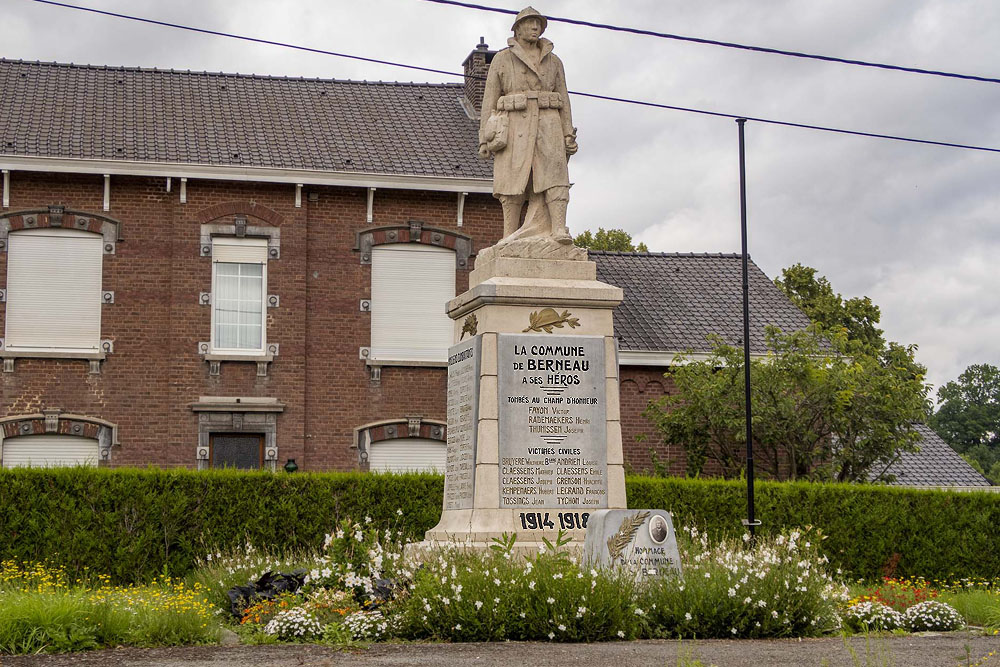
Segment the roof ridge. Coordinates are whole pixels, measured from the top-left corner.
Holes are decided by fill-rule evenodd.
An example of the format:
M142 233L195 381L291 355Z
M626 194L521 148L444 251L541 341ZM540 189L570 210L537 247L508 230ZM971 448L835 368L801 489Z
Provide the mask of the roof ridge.
M653 257L697 258L742 258L742 253L727 253L717 252L713 253L705 252L700 253L694 252L685 252L623 251L591 250L587 250L589 254L603 255L608 256L630 256ZM752 258L752 254L747 256Z
M0 64L25 65L33 66L56 67L70 69L163 74L175 74L221 78L234 78L268 80L304 81L309 82L359 84L397 86L462 88L464 83L442 83L356 80L331 78L258 74L246 74L235 72L212 72L207 70L163 69L164 68L117 65L103 65L68 63L53 61L33 61L0 57Z

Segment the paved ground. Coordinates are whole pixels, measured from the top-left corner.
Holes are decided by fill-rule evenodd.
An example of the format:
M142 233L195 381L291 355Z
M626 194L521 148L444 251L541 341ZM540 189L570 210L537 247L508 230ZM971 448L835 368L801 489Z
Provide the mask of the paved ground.
M500 667L527 665L542 667L568 666L671 667L690 664L680 658L698 659L707 667L788 666L938 667L975 664L991 651L998 651L983 667L1000 666L1000 636L984 637L962 632L931 635L871 638L866 654L865 638L859 636L847 641L837 638L767 641L712 640L695 642L647 641L589 644L497 643L451 644L379 644L363 651L340 651L313 645L183 647L170 649L119 649L53 656L0 657L1 667L127 667L153 665L163 667L218 667L226 664L247 667L309 666L324 667L397 667L413 665ZM966 662L966 647L970 648L971 662Z

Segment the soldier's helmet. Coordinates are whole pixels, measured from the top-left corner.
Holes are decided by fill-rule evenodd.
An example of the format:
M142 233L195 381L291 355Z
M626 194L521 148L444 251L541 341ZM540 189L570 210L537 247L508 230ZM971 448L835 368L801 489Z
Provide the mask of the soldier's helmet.
M541 24L541 30L539 34L543 34L547 26L547 21L546 17L532 7L528 6L518 13L511 27L512 32L516 28L517 24L523 20L530 18L535 18L539 20Z

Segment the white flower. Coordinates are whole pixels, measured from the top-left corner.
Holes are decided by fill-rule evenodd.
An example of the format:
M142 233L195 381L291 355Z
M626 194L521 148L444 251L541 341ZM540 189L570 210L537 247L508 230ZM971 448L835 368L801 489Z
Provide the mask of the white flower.
M475 606L477 610L481 609L483 605L483 603L482 602L477 600L476 602L475 600Z
M556 573L551 577L555 580L563 578L563 574L561 573Z
M644 613L644 611L640 608L637 607L634 611L635 614L639 616L642 616Z
M372 520L370 516L365 516L364 520L365 522L365 524L369 524L373 521Z
M526 617L526 613L522 611L519 615L521 619Z
M529 589L534 590L535 588L535 583L532 579L532 581L529 581Z
M502 584L501 580L497 578L494 578L493 581L494 585L499 586Z
M555 599L551 597L548 597L546 601L548 602L546 603L552 605L555 601Z
M692 615L688 612L689 613L685 613L685 619L689 621L692 620Z
M461 624L459 623L455 625L454 629L457 630L461 630L462 628Z
M624 631L620 630L616 633L618 637L623 638L625 637L625 635Z
M734 635L738 634L737 633L737 629L734 627L735 628L731 628L731 633Z
M355 536L356 541L361 542L363 541L363 536L361 532L357 532L356 531Z
M403 516L403 512L401 509L397 509L396 513L398 517L399 516Z
M564 632L566 630L566 626L564 624L560 624L558 627L558 629L562 632Z
M711 573L709 572L705 572L704 575L705 578L707 579L711 578Z
M549 632L551 633L548 633L548 637L550 640L554 638L554 636L555 636L553 632Z
M499 604L501 602L500 598L497 597L493 600L495 604Z

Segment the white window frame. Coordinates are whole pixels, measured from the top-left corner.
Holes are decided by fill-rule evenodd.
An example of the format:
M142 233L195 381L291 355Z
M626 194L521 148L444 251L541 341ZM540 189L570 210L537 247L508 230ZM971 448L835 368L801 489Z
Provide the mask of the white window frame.
M236 355L263 355L267 347L267 333L266 329L267 311L267 264L268 254L267 239L226 237L213 237L212 262L212 294L210 344L211 354ZM229 348L219 347L216 342L216 316L219 298L217 267L219 263L247 264L261 264L261 290L260 294L261 328L261 342L259 347L251 348ZM232 255L243 255L242 259L252 259L252 261L232 261ZM241 248L230 253L221 248Z
M4 348L7 353L23 354L27 356L53 354L63 356L99 354L101 349L101 336L103 273L103 238L98 234L87 231L57 227L44 227L13 231L8 236L7 281L7 301L5 309L5 343ZM22 295L11 289L12 270L17 268L11 266L11 252L17 237L42 236L70 238L92 241L97 245L87 251L95 251L99 259L97 270L97 284L90 297L90 306L96 315L96 331L92 332L92 337L86 341L81 340L82 345L27 345L11 336L11 301L19 299ZM66 315L60 315L60 319L65 319ZM18 258L19 263L26 258Z
M454 325L444 311L445 303L456 296L457 263L456 254L453 249L414 243L399 243L378 245L372 248L372 286L370 352L367 363L374 365L412 365L416 366L429 365L433 366L446 365L448 348L454 343ZM448 298L439 305L443 336L441 348L433 348L421 345L410 347L401 346L393 347L384 345L380 327L397 325L392 323L394 310L377 288L380 254L388 252L429 253L447 253L451 260L451 285ZM406 285L418 291L421 284L414 282ZM409 329L404 322L403 330ZM390 319L390 324L386 324L386 319Z

